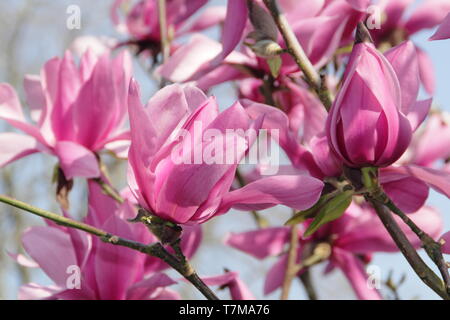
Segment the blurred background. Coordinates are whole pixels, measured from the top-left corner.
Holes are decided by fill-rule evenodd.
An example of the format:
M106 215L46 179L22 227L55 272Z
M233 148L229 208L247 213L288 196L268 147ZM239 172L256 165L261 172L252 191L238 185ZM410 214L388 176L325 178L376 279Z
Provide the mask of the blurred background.
M19 93L23 102L23 77L27 74L38 74L43 64L52 57L62 55L76 37L84 35L106 36L124 39L124 35L119 34L112 24L109 13L113 0L1 0L0 5L0 82L10 83ZM237 272L259 299L279 299L280 291L263 297L264 276L275 260L267 259L263 262L223 245L222 241L228 232L246 231L255 228L255 222L250 214L236 211L214 219L204 225L204 242L192 262L200 275L221 275L226 268ZM42 220L0 203L0 299L16 299L19 286L28 282L51 284L50 280L39 270L22 268L9 257L8 252L14 253L23 252L20 239L21 233L29 226L44 224ZM56 159L36 153L0 170L0 193L9 195L37 206L56 212L60 212L54 196L56 186L51 182ZM397 292L401 299L437 299L437 295L420 281L400 254L376 254L372 263L381 269L381 280L386 280L391 272L395 282L405 275L406 279ZM429 53L433 61L437 78L437 89L433 102L442 109L450 110L450 64L448 59L450 52L450 41L427 42L433 30L427 30L414 37L415 42ZM351 299L355 297L347 281L338 269L326 277L322 274L324 265L318 265L312 269L312 278L320 299ZM86 184L81 180L76 180L74 189L70 196L72 214L79 217L86 213ZM135 59L134 75L141 85L144 100L148 98L158 89L142 62ZM126 186L126 163L109 157L107 161L115 186L120 189ZM217 96L221 108L229 107L236 95L231 84L217 86L211 93ZM450 213L448 207L449 199L432 192L428 203L440 209L445 221L445 230L450 230ZM66 27L67 9L71 5L78 5L81 9L81 30L70 30ZM279 207L261 212L273 225L280 225L290 216L290 210ZM290 299L305 299L306 295L300 283L297 279L290 293ZM181 291L183 298L202 298L186 284L180 284L176 287ZM4 122L0 122L0 132L11 129ZM225 5L227 1L213 0L210 5ZM208 32L209 36L217 37L219 33L217 28ZM228 298L228 292L219 292L220 298ZM384 286L381 291L387 296L392 296ZM171 270L169 275L179 278ZM428 258L421 252L425 260L429 262Z

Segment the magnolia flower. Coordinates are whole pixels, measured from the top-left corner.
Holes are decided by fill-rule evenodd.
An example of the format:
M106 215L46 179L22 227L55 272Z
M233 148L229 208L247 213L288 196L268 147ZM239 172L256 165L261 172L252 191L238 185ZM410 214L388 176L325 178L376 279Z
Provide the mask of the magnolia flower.
M207 98L200 90L194 87L175 85L168 86L156 93L144 109L139 99L139 93L136 83L132 83L130 90L129 110L132 142L129 154L130 168L128 178L130 188L140 205L152 213L164 219L183 224L203 223L218 214L225 213L232 207L248 210L268 208L278 204L283 204L300 210L311 207L319 198L324 183L308 175L290 175L270 176L251 183L240 189L230 191L237 166L255 140L262 119L252 121L238 101L220 114L214 97ZM225 154L231 157L225 159Z
M81 59L80 66L76 66L70 51L62 59L54 58L46 63L39 76L27 76L24 83L27 102L30 108L33 123L29 122L24 114L18 96L9 84L0 84L0 119L6 120L9 124L25 133L26 135L10 132L0 134L0 167L27 155L37 152L49 153L56 156L67 179L75 177L98 177L100 173L96 153L104 149L115 151L127 146L130 134L123 129L127 108L127 98L131 69L131 62L129 56L122 52L117 58L111 58L108 53L97 58L91 51L87 51ZM123 150L120 156L127 156Z
M302 239L302 228L299 232L299 247L297 255L297 263L302 263L304 252L310 248L314 248L319 244L330 248L331 252L323 252L327 263L326 274L335 268L341 269L347 278L359 299L380 299L381 297L377 289L367 286L368 276L365 271L365 264L373 253L380 252L399 252L397 247L376 215L369 206L361 207L353 203L342 217L325 225L308 238ZM251 255L258 259L265 259L270 256L277 257L277 261L267 273L264 288L264 293L269 294L282 286L285 275L288 255L284 248L289 242L291 229L287 227L274 227L241 233L232 233L225 240L226 244ZM440 235L443 223L439 214L431 208L425 207L419 211L408 216L433 238ZM418 249L421 244L415 234L405 225L401 224L410 242ZM300 270L300 274L305 270Z
M421 122L428 111L431 103L415 104L418 88L414 88L414 80L399 82L395 69L383 55L377 51L372 44L359 43L354 46L346 71L344 82L334 102L329 114L327 124L327 131L330 147L345 164L351 167L375 166L382 167L388 166L398 160L408 147L411 139L413 129ZM397 47L395 52L391 53L401 78L407 76L400 73L409 71L404 66L410 56L407 51L416 50L412 47L408 48L408 41L401 47ZM413 119L418 123L411 123L406 116L410 113L419 116ZM412 68L412 76L417 75Z

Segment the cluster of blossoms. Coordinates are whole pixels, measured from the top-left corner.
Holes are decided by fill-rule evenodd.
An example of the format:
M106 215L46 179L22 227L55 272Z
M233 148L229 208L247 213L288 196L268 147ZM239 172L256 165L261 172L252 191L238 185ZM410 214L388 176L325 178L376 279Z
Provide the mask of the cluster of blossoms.
M450 123L444 112L431 110L432 98L418 100L420 87L432 96L435 85L430 59L410 38L419 31L439 26L431 40L450 39L450 0L427 0L405 16L413 0L375 2L382 15L381 28L367 31L361 22L366 21L372 0L291 1L229 0L226 8L208 6L208 0L166 0L166 35L161 34L160 9L156 0L115 0L111 10L113 23L129 38L99 55L88 49L80 58L78 67L71 52L47 62L38 76L26 76L24 85L30 116L25 116L18 97L11 85L0 83L0 118L22 132L0 133L0 167L33 153L41 152L57 156L59 172L67 183L76 177L88 178L89 210L83 222L112 234L141 243L174 244L164 240L165 232L183 227L183 234L174 233L186 258L190 258L201 245L201 224L232 209L253 212L281 205L294 209L295 213L285 226L266 227L241 233L230 232L224 243L260 259L276 255L278 260L266 275L264 293L268 294L283 286L293 265L294 275L300 277L316 264L326 262L326 274L336 268L342 269L359 299L381 299L381 292L367 284L366 267L376 252L398 252L400 247L380 219L377 204L405 214L444 253L450 254L450 233L443 233L443 221L437 210L425 204L431 188L450 198ZM21 265L41 268L56 284L49 287L31 283L21 287L20 298L71 299L179 299L180 295L170 287L177 282L164 273L169 266L158 259L108 242L81 231L49 222L47 226L34 227L24 232L22 240L29 257L11 254ZM266 130L287 156L290 164L281 166L275 175L265 175L262 164L245 173L239 171L239 163L256 147L261 130ZM154 57L156 76L172 83L156 92L144 107L141 101L139 85L132 77L131 56L124 46L137 47L136 55ZM106 149L128 162L128 189L118 194L107 177L100 158ZM205 285L228 287L234 300L255 298L234 271L220 276L202 278ZM238 100L220 113L216 98L207 94L210 89L225 82L235 82ZM205 150L213 150L213 155L232 153L234 161L224 163L201 161L174 162L174 153L193 161ZM399 218L394 218L406 240L416 249L427 244ZM67 269L74 265L81 269L81 282L77 288L67 288ZM221 43L201 32L217 25L223 25ZM308 78L310 68L326 70L319 86ZM278 32L277 24L287 23L292 30L291 39ZM163 221L163 232L156 225L129 222L137 216L139 221ZM305 57L299 57L292 48L292 36L302 49ZM163 46L168 46L169 57L161 60ZM275 23L277 9L287 13ZM310 66L305 69L299 59L306 59ZM69 209L63 206L63 215L70 218Z

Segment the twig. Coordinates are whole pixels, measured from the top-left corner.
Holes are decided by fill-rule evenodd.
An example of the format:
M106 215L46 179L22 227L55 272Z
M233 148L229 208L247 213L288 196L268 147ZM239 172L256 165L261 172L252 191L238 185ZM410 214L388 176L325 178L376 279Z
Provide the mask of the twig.
M166 62L169 57L170 51L168 35L167 30L167 19L166 4L166 0L158 0L159 23L160 29L161 51L162 51L163 63Z
M101 238L104 242L129 248L151 256L159 258L165 262L177 271L190 282L209 300L218 300L217 296L207 287L187 261L187 259L181 262L164 248L161 243L155 243L150 245L146 245L138 242L119 237L87 224L64 217L46 210L35 207L21 201L0 194L0 202L6 203L12 206L26 211L46 219L51 220L60 225L81 230Z
M368 198L369 202L371 203L380 219L396 244L413 269L422 281L441 297L446 300L450 300L450 296L447 292L445 287L442 281L426 264L418 254L394 219L388 208L378 201L372 198Z
M118 192L108 183L101 177L97 178L91 179L99 185L104 193L119 203L123 203L125 201L124 200Z
M331 108L332 100L330 94L325 85L324 80L315 69L311 62L304 51L294 33L285 16L280 10L276 0L264 0L265 5L271 14L278 27L279 30L286 44L288 51L294 59L296 63L302 71L308 83L316 93L327 110Z
M299 241L297 229L297 224L294 224L291 228L291 233L288 254L288 258L286 270L282 286L281 300L287 300L289 296L290 289L292 284L292 282L298 272L296 267L297 263L297 259L298 243Z
M312 281L309 268L306 268L299 276L299 278L301 281L304 287L306 292L309 299L310 300L318 300L317 295L314 287Z
M389 199L385 204L391 211L402 219L410 228L417 236L421 241L423 247L432 261L436 264L441 274L444 281L447 293L450 295L450 277L447 265L441 251L441 244L437 242L432 238L418 226L401 210Z

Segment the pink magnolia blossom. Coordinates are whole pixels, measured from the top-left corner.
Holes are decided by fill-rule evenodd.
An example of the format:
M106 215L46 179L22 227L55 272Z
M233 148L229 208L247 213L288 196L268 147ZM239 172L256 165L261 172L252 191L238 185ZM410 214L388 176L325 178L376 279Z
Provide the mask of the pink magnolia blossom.
M414 106L417 90L408 86L402 86L391 63L370 44L360 43L355 45L347 67L344 82L334 102L329 114L327 124L327 131L330 147L345 164L351 167L375 166L382 167L388 166L398 160L408 147L412 136L412 126L406 116ZM396 55L397 61L409 57L404 54Z
M105 243L99 239L81 231L59 226L50 222L48 226L33 227L24 232L22 240L25 249L32 260L22 256L15 256L18 262L27 266L40 267L55 284L50 286L43 286L33 283L23 285L20 290L19 299L67 299L71 300L112 299L117 300L128 299L132 300L151 299L180 299L179 294L167 287L177 283L162 272L168 266L160 260L126 248ZM136 212L128 201L121 205L117 204L113 199L103 194L97 183L89 182L89 211L85 222L122 237L144 243L151 243L157 240L143 224L131 224L125 220L135 218ZM201 237L200 227L190 227L182 237L181 247L189 257L197 250ZM71 287L70 276L75 274L74 267L80 270L79 287Z
M128 54L122 53L112 59L108 53L97 58L91 51L87 51L81 59L80 66L76 66L70 52L66 52L65 57L50 59L42 69L40 76L27 76L24 83L27 101L31 111L32 122L29 122L24 114L18 96L9 84L0 84L0 119L6 120L9 124L25 133L26 135L13 132L0 134L0 167L27 155L37 152L45 152L56 156L67 179L74 177L96 177L100 175L98 164L95 153L104 149L115 151L129 144L129 133L124 130L123 125L126 117L128 88L131 75L131 62Z
M298 209L304 209L313 205L320 195L323 183L316 179L307 175L288 175L270 176L251 183L242 188L229 192L239 162L246 153L256 137L250 134L246 139L242 132L260 128L261 120L252 121L238 101L220 114L214 97L207 98L202 91L194 87L175 85L167 86L154 95L145 108L141 105L137 85L133 82L130 89L129 109L132 141L129 156L130 169L128 178L131 190L141 206L164 219L183 224L202 223L216 215L227 212L232 206L247 210L266 208L279 204L283 204ZM202 157L203 150L216 146L214 140L205 139L208 131L213 132L224 141L215 152L222 155L226 154L224 146L235 152L231 162L216 161L208 164ZM173 154L179 154L180 150L189 156L188 161L179 163L173 159ZM231 130L242 133L227 138L226 132ZM179 141L180 133L193 133L186 139ZM199 136L195 137L195 131L199 126L201 131ZM201 161L196 162L198 155Z
M397 252L398 249L376 215L369 206L361 207L353 203L342 217L323 226L310 237L305 239L301 238L302 230L299 231L298 264L302 259L303 251L310 245L315 245L319 243L328 243L331 247L331 254L327 260L328 264L325 272L329 272L335 268L341 269L353 288L358 299L381 299L380 293L375 289L371 288L367 285L368 276L365 271L365 262L374 252ZM290 238L290 227L273 227L241 233L231 233L226 240L226 244L251 255L258 259L264 259L271 256L277 257L277 261L267 273L263 293L268 294L281 287L285 275L287 260L287 254L285 250ZM443 223L439 214L431 208L425 207L409 217L434 238L440 234ZM416 248L420 247L420 240L403 224L402 228L411 242Z

